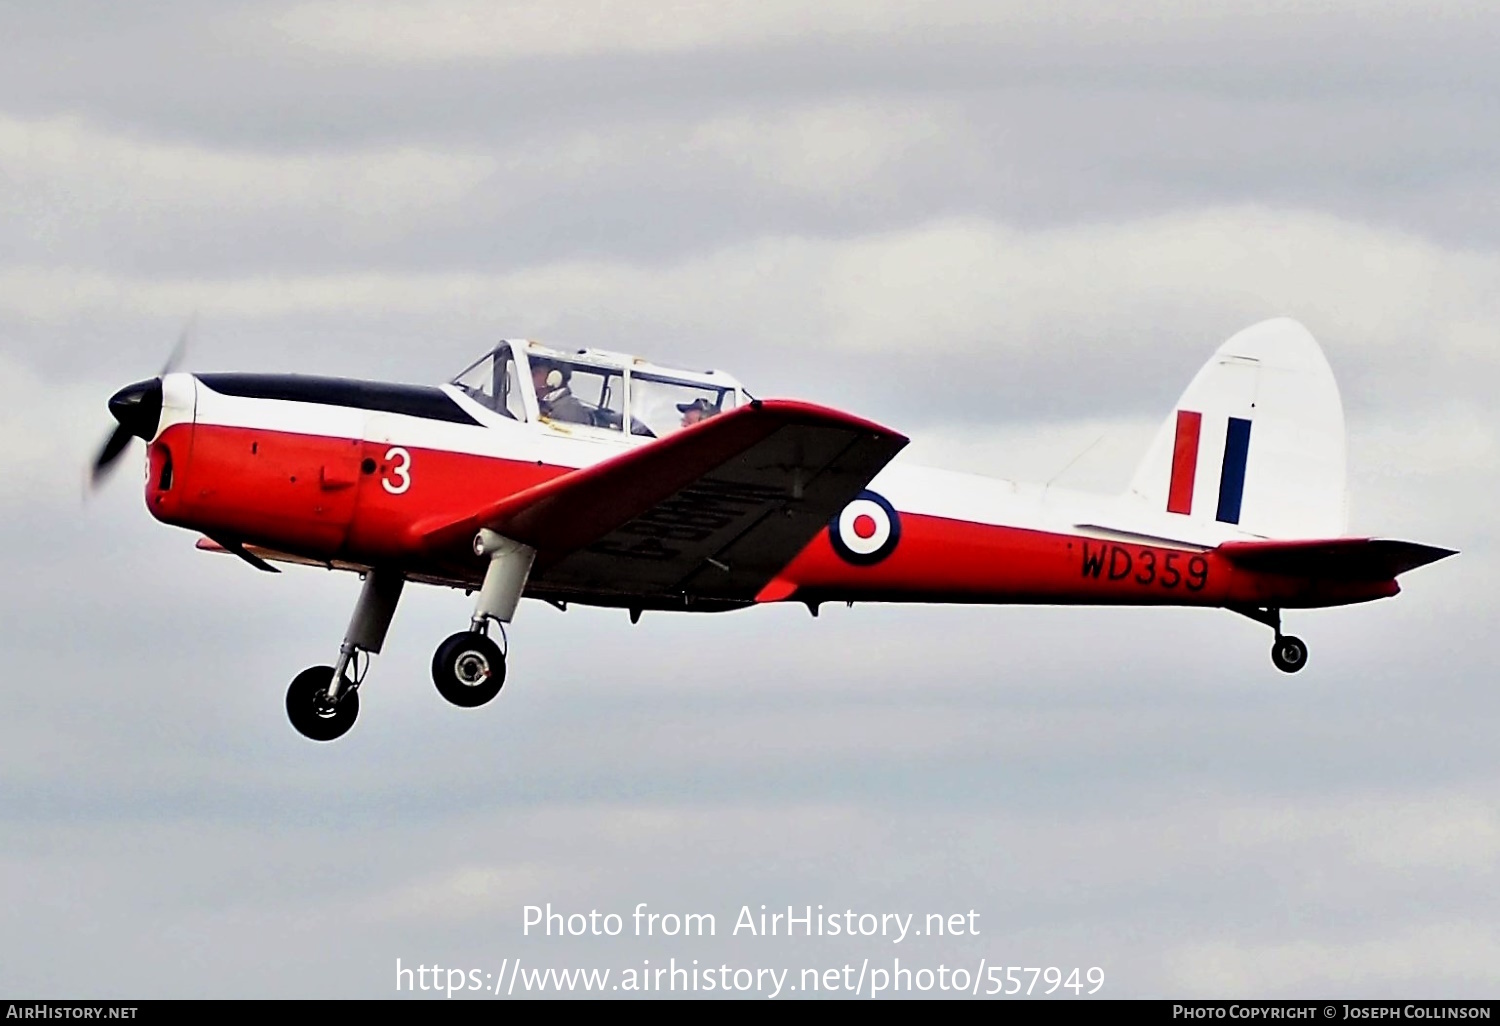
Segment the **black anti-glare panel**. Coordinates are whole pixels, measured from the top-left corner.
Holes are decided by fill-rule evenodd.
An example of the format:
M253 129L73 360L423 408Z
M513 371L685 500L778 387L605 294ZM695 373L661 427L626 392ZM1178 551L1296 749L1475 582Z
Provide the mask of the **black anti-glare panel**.
M477 421L440 388L301 375L207 374L195 377L215 392L229 396L299 402L369 410L461 424L480 426Z

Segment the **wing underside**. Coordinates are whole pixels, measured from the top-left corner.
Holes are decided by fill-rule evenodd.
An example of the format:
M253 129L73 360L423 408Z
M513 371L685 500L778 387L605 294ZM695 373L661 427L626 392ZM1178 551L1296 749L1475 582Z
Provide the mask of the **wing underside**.
M468 547L477 529L488 528L538 550L527 592L626 605L633 599L701 599L726 604L747 603L848 504L908 441L898 433L837 411L802 403L768 401L750 405L596 465L573 471L455 522L419 526L419 543L435 555L464 563L471 572L482 569Z

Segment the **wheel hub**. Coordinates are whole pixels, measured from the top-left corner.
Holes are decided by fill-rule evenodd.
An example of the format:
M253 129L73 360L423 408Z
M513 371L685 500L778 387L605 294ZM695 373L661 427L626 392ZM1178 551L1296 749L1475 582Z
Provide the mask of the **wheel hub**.
M478 686L488 680L490 676L490 669L488 661L483 655L475 652L465 652L456 660L455 675L460 682L468 686Z

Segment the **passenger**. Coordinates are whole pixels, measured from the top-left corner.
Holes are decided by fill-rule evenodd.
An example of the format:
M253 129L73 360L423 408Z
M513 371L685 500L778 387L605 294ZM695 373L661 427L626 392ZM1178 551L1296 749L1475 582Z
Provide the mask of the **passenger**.
M701 397L685 404L677 404L677 408L682 414L681 427L688 427L717 415L720 411L705 398Z
M593 419L588 407L573 395L570 389L571 371L567 366L544 360L538 360L532 364L531 369L540 415L551 420L592 425Z

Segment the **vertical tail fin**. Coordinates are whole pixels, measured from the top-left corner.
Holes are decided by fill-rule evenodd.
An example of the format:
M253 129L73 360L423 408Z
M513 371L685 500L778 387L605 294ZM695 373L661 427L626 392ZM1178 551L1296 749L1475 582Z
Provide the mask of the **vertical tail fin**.
M1268 538L1331 538L1344 534L1347 521L1345 436L1341 400L1332 372L1317 342L1303 326L1289 319L1275 319L1252 326L1231 337L1198 372L1158 432L1129 489L1155 514L1169 514L1195 521L1237 526L1243 532Z

